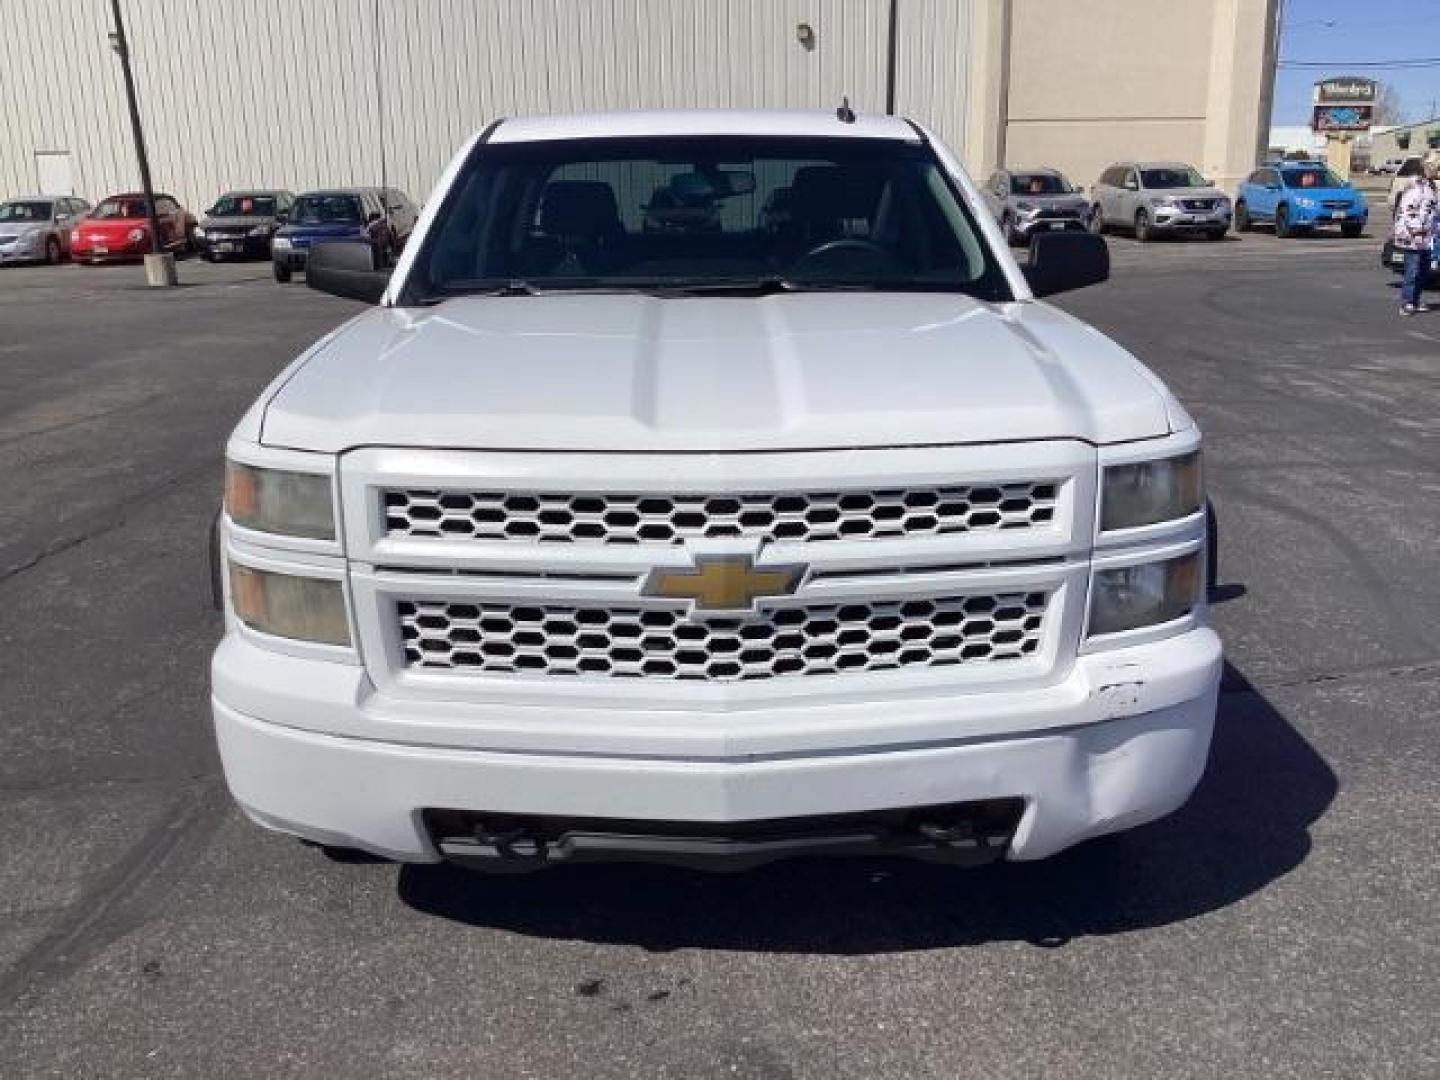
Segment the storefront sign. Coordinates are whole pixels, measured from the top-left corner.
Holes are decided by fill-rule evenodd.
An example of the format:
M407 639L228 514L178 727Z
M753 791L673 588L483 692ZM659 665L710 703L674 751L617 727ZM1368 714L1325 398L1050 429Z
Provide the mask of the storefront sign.
M1372 123L1373 106L1368 105L1318 105L1314 107L1312 123L1312 129L1317 132L1346 132L1367 131Z
M1374 105L1378 96L1378 84L1373 80L1361 77L1336 77L1316 82L1314 90L1314 101L1316 105Z

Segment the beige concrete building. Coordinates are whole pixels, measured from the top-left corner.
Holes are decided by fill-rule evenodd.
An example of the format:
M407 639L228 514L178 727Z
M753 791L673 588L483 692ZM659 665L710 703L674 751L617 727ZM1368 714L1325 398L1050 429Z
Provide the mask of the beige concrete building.
M844 95L861 111L885 108L891 0L222 0L123 0L156 185L199 209L228 187L393 183L422 198L459 142L495 117L517 113L666 106L834 107ZM935 128L980 176L998 164L1058 166L1088 185L1107 162L1128 157L1185 159L1226 184L1250 169L1267 131L1275 0L893 0L896 18L895 85L898 110ZM109 5L99 0L3 0L13 40L52 43L53 47L13 50L0 74L0 196L40 189L95 197L138 185L117 60L107 44Z
M1369 139L1369 161L1382 162L1389 159L1425 155L1431 151L1430 138L1434 137L1440 140L1440 116L1430 119L1389 127L1382 131L1372 130ZM1408 144L1402 148L1400 144L1402 139Z

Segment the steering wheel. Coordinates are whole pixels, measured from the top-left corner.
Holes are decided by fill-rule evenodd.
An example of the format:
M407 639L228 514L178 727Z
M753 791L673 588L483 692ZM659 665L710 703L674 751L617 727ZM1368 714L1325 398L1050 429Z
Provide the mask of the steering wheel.
M849 237L829 240L816 245L799 256L791 266L791 275L800 276L796 272L809 263L818 263L823 267L825 260L839 258L843 266L847 255L860 255L863 259L867 257L875 264L875 269L883 273L899 270L900 265L890 250L875 241L858 237ZM811 267L812 274L818 269Z

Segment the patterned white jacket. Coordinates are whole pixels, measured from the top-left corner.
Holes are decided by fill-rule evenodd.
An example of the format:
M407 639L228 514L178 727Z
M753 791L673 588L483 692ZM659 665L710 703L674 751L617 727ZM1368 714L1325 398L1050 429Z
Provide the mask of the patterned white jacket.
M1434 182L1421 175L1403 191L1398 201L1392 237L1394 245L1398 248L1409 250L1429 250L1433 244L1440 218L1440 190Z

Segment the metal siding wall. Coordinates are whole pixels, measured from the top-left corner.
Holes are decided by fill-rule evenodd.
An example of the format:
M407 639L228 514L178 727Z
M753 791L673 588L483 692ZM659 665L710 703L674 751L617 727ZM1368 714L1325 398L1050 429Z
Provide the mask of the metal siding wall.
M422 200L444 164L466 137L499 115L656 107L833 107L846 95L859 111L883 109L887 0L380 0L379 49L388 181ZM380 182L373 0L123 0L155 183L198 211L231 186L267 185L293 188ZM138 185L117 59L109 49L107 0L0 0L22 40L52 40L54 49L14 51L0 73L0 195L33 189L35 149L71 150L78 190L91 199ZM958 145L964 130L967 0L901 0L898 95L901 108ZM800 21L814 26L818 47L807 53L795 40Z
M967 0L901 0L897 45L897 111L918 121L936 133L959 156L963 155L966 121L970 105L966 61L971 49L972 4Z

